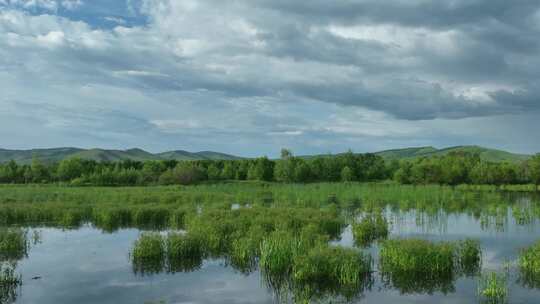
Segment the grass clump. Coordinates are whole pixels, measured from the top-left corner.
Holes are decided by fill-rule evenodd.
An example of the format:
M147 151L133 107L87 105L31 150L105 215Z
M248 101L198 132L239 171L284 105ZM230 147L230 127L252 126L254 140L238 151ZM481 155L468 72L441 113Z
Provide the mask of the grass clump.
M163 236L157 233L143 233L135 242L131 256L133 264L134 273L146 274L159 273L164 269L166 255L165 257L166 249Z
M495 272L491 272L482 275L479 280L478 287L478 294L480 298L482 303L491 304L502 304L507 303L508 293L507 280L507 276L504 274L500 274Z
M455 242L432 242L420 239L399 239L384 241L381 247L379 266L384 282L399 289L404 293L411 293L416 292L431 293L438 291L445 293L453 291L455 278L463 274L472 276L479 272L481 265L481 247L478 241L468 239L463 241Z
M527 248L521 250L519 258L519 265L521 276L521 280L526 285L535 288L540 288L540 241Z
M26 257L28 252L29 246L27 235L27 231L19 228L2 228L0 231L0 261L16 261Z
M404 293L412 293L416 292L429 293L436 291L440 291L444 293L449 292L454 290L453 282L454 276L455 249L454 245L448 242L435 243L419 239L402 239L400 240L388 240L382 243L380 254L379 268L381 272L383 280L387 285L391 285Z
M249 273L255 269L257 265L257 260L260 255L261 245L262 242L267 233L263 227L259 226L254 226L249 229L245 237L238 238L233 240L229 256L230 264L236 269L243 273Z
M371 258L353 249L339 247L321 246L316 246L307 253L295 256L292 275L294 288L297 292L296 296L308 301L314 297L320 297L328 294L341 295L348 299L352 298L371 285Z
M166 243L166 252L168 264L168 272L179 272L192 271L200 268L203 259L205 255L204 248L204 240L199 235L193 234L186 234L172 233L167 236Z
M382 214L379 213L375 215L369 215L365 217L359 222L353 224L352 228L354 239L356 244L363 247L369 246L373 241L381 239L385 239L388 237L389 231L388 223Z
M291 272L295 256L300 251L301 243L300 239L285 231L276 231L262 241L260 249L260 256L259 265L262 272L270 279L288 277Z

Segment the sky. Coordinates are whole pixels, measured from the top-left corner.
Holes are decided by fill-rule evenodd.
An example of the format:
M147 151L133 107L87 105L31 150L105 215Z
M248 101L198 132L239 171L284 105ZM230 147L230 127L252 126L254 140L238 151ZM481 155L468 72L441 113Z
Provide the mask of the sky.
M298 154L338 153L349 149L358 153L417 146L479 145L523 153L540 153L540 0L338 0L229 0L0 0L0 148L13 149L64 147L123 149L137 147L153 152L181 149L190 151L211 150L245 156L277 156L283 146Z

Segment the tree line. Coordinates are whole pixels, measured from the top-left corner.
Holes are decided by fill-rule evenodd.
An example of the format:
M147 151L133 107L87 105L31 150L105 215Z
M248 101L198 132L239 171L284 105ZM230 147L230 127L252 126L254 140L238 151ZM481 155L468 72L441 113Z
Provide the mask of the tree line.
M266 157L238 160L210 160L188 161L165 160L153 161L139 161L127 160L116 162L100 162L75 158L67 159L55 163L46 164L35 157L29 165L18 164L12 161L0 165L0 183L28 184L33 183L67 183L74 185L115 186L193 184L208 181L233 180L244 180L271 181L289 183L328 182L366 182L388 180L392 179L403 184L444 184L448 185L467 184L540 184L540 153L523 163L497 163L484 161L478 155L464 152L454 152L444 156L397 161L386 161L381 157L374 154L356 154L349 152L333 156L321 156L309 158L296 157L289 150L283 149L279 160L271 160Z

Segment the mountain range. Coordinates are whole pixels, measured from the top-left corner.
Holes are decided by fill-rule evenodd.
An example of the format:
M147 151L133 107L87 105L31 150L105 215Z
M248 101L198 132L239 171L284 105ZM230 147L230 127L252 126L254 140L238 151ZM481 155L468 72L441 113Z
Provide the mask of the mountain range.
M190 152L182 150L171 151L160 153L151 153L138 148L124 150L90 149L70 148L53 148L49 149L13 150L0 149L0 163L14 160L19 163L26 164L30 163L34 156L45 162L57 162L67 158L79 158L100 161L118 161L130 159L138 161L153 160L233 160L242 159L242 157L212 151ZM443 156L451 152L467 152L478 153L483 160L495 162L519 162L528 159L531 155L513 153L501 150L486 148L478 146L458 146L441 149L432 147L418 147L380 151L374 153L388 160L413 159L423 157ZM331 157L333 155L312 155L301 157L308 158L319 156Z
M180 150L158 153L154 154L137 148L124 150L90 149L70 148L53 148L49 149L13 150L0 149L0 163L14 160L18 163L26 164L31 162L34 156L44 162L57 162L67 158L78 158L99 161L108 161L112 162L130 159L135 161L158 160L234 160L242 158L231 155L211 151L191 152Z

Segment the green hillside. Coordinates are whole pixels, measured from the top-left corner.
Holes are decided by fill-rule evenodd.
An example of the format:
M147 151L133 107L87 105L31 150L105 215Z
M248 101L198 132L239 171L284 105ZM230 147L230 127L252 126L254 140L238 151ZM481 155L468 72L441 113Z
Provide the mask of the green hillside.
M375 153L388 160L398 159L412 159L422 157L442 156L452 152L463 152L476 153L480 155L481 159L493 162L520 162L528 159L531 155L517 154L501 150L486 148L478 146L458 146L441 149L437 149L433 147L423 147L388 150Z
M44 149L22 150L12 150L0 149L0 163L9 161L13 160L19 163L30 163L34 155L44 162L55 162L59 161L84 150L76 148L53 148L51 149Z
M212 151L190 152L182 150L171 151L155 154L139 149L118 150L96 149L62 148L53 148L51 149L15 150L10 150L0 149L0 163L14 160L19 163L26 164L31 163L33 157L36 157L45 162L57 162L63 159L74 157L98 161L108 161L112 162L130 159L138 161L155 160L233 160L242 159L241 157ZM441 156L453 152L463 152L478 153L483 160L495 162L519 162L528 159L530 155L519 154L511 153L506 151L475 146L457 146L441 149L437 149L433 147L421 147L387 150L374 153L388 160L414 159L421 157L426 157ZM315 157L332 157L336 155L327 154L325 155L308 155L299 157L307 159Z
M222 153L207 151L193 153L185 151L173 151L155 154L139 149L118 150L96 149L62 148L54 148L50 149L13 150L0 149L0 164L14 159L17 163L26 164L30 163L35 156L42 161L47 163L60 161L67 158L78 158L105 162L106 161L110 162L126 160L144 161L149 160L225 160L240 159L242 158Z

